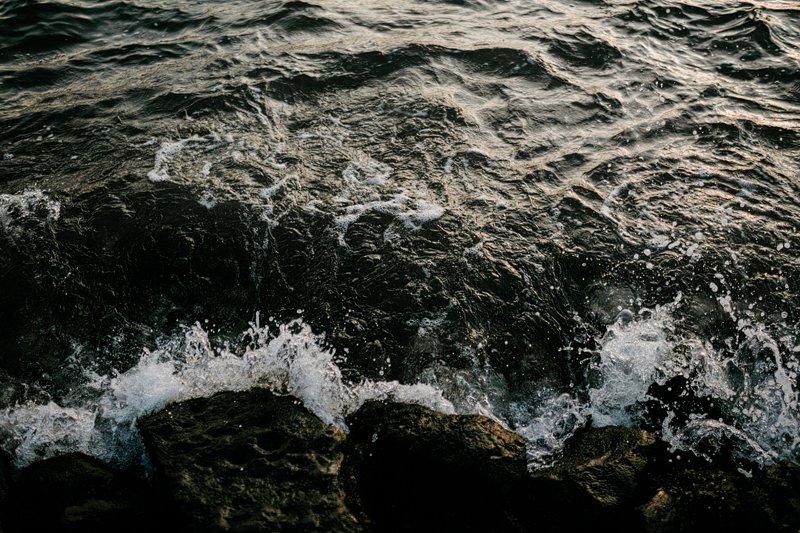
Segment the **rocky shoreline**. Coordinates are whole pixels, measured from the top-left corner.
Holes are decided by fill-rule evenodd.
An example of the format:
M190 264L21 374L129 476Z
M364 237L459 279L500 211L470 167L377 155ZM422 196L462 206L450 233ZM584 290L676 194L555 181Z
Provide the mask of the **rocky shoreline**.
M320 421L294 398L256 389L181 402L138 421L156 473L147 482L129 473L113 471L97 460L81 454L71 454L36 463L13 475L4 456L0 462L0 531L192 531L323 531L328 532L449 531L501 532L610 530L615 532L742 531L800 531L800 466L784 462L750 472L668 452L667 446L642 430L615 427L583 429L568 441L560 460L550 468L528 473L523 439L491 420L477 415L444 415L419 406L384 402L369 402L347 420L349 433Z

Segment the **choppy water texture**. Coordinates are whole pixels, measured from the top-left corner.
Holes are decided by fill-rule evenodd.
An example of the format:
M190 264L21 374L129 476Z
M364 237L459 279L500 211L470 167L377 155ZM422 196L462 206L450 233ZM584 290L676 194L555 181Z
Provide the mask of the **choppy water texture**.
M800 8L795 1L731 2L600 1L289 1L0 1L0 381L0 440L20 464L76 448L122 464L140 461L135 416L175 400L261 384L297 395L324 420L338 424L365 399L388 396L448 411L485 413L525 436L533 466L543 463L580 424L624 424L650 428L680 448L743 465L800 458L798 393L800 248Z

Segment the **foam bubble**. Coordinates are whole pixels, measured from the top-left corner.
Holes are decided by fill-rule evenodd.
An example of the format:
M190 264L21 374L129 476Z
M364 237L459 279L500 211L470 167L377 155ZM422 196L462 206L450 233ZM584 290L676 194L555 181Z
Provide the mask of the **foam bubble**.
M0 228L6 233L17 236L21 234L25 221L32 221L38 225L55 222L59 219L61 210L61 203L52 199L39 189L32 188L16 194L0 194Z
M432 202L422 199L417 199L410 203L410 208L398 214L398 218L408 227L412 229L419 229L425 223L441 218L445 211L443 207Z
M350 226L367 213L374 212L392 215L407 229L414 231L420 229L424 224L440 218L444 213L444 208L432 200L424 187L417 187L413 192L391 181L391 177L394 169L365 155L360 155L349 162L341 174L343 187L333 199L333 204L338 205L339 213L334 219L341 232L340 243L344 244L344 235ZM387 235L394 234L391 230Z
M168 173L168 163L174 156L182 151L187 144L195 142L205 142L204 138L195 135L191 137L172 142L166 141L162 142L154 157L154 168L148 172L147 177L154 182L167 181L170 177Z
M208 209L213 209L218 204L218 200L215 196L211 191L206 191L201 194L197 200L199 204L203 206Z

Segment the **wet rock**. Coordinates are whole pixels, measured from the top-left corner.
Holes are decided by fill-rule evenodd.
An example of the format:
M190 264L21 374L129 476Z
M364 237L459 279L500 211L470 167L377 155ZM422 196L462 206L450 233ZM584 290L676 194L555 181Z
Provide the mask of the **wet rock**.
M653 437L645 431L631 428L607 427L581 430L566 443L562 458L553 467L532 472L528 496L536 510L536 521L539 529L547 531L563 531L565 527L577 530L595 530L601 525L612 527L616 531L637 531L643 528L642 519L634 510L636 506L649 500L653 492L650 475L654 463L658 463L665 452ZM569 517L568 525L563 525L564 517Z
M345 504L345 496L339 474L344 457L343 446L346 436L340 429L324 424L292 398L280 397L260 388L240 393L227 392L170 406L166 410L139 420L139 427L157 472L156 483L174 507L175 515L188 531L311 531L342 532L361 531L361 526Z
M385 532L404 531L541 532L604 531L648 533L674 532L800 531L800 465L786 462L751 471L725 463L711 463L687 453L671 454L665 444L641 429L612 427L580 429L566 444L554 466L528 473L523 439L484 416L444 415L420 406L370 401L347 419L351 434L321 422L295 400L258 389L182 402L138 421L157 473L151 485L112 470L96 460L77 453L40 462L24 469L14 483L0 461L0 503L7 492L1 525L5 533L19 531L278 531Z
M752 479L752 483L747 495L747 509L751 511L749 522L772 531L800 531L800 465L788 462L782 462L770 466L755 474ZM759 512L753 514L754 509Z
M652 533L682 531L686 532L725 531L741 531L743 524L743 506L746 501L740 485L732 474L718 469L706 468L678 468L665 479L650 501L639 508L645 523L645 531Z
M538 531L585 531L612 528L617 532L641 532L654 533L727 531L800 531L800 465L784 463L749 472L726 463L713 464L686 452L671 454L666 444L640 429L613 427L584 429L567 441L561 457L553 467L533 472L526 495L535 514L534 523Z
M525 448L521 438L486 417L444 415L419 406L378 402L369 402L348 419L351 453L347 467L352 506L370 516L377 531L524 531L517 496L527 474Z
M119 531L140 531L156 524L165 525L159 516L158 502L150 498L144 482L127 474L115 472L96 459L78 453L74 453L35 463L21 471L17 480L11 485L3 518L3 525L6 531L66 531L96 532Z
M753 531L776 532L800 530L800 465L784 462L751 473L718 468L708 463L701 463L676 469L666 474L660 481L660 486L651 500L640 508L648 533L655 533L679 531L692 532L725 531Z

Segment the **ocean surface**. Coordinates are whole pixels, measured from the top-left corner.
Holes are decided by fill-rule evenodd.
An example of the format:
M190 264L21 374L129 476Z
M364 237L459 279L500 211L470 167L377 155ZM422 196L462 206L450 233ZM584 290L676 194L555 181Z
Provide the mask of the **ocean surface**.
M800 347L800 8L797 1L538 0L364 1L50 1L0 0L0 444L19 466L70 451L84 451L123 468L146 464L135 418L178 400L261 385L294 395L325 421L346 427L345 417L369 398L392 398L444 411L490 415L526 438L531 469L552 462L566 438L583 425L645 427L681 450L748 468L784 459L800 461L800 413L797 378Z

